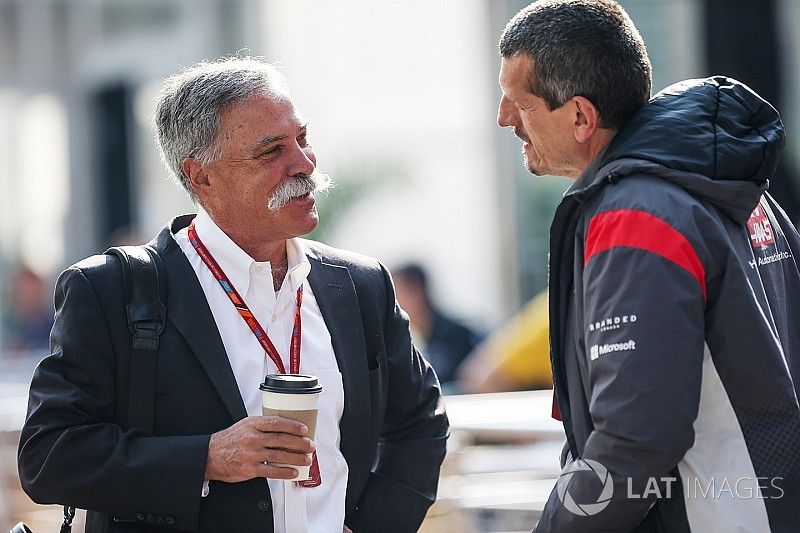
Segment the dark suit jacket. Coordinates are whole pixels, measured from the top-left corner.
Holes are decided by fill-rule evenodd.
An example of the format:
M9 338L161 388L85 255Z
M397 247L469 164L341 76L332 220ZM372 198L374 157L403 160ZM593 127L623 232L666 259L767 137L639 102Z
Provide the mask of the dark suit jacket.
M51 354L37 367L31 386L27 420L22 431L19 452L19 473L24 490L37 502L66 504L95 511L88 516L87 531L103 531L115 516L118 530L174 529L210 531L273 531L273 522L267 481L262 478L234 484L212 482L209 497L200 496L210 435L247 415L218 331L194 271L170 233L188 225L192 215L178 217L152 243L162 256L167 276L167 320L158 351L154 435L127 429L130 340L123 301L120 264L108 255L93 256L66 270L59 278L55 292L56 318L51 338ZM345 404L341 422L341 449L349 468L345 506L346 524L357 533L372 531L412 531L418 528L435 495L448 427L435 374L411 345L405 314L398 309L388 271L375 260L307 240L311 265L309 280L328 328L343 380Z

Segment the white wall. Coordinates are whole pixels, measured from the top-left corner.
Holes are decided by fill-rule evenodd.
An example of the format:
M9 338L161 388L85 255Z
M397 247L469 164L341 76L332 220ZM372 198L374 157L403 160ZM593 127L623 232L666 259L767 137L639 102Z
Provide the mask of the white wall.
M493 39L486 22L488 9L482 0L435 2L420 0L381 2L366 0L335 2L266 0L263 7L264 47L268 59L282 63L300 110L310 122L310 135L321 167L333 172L349 170L358 165L387 164L399 170L399 179L375 187L343 217L330 243L371 255L391 265L416 258L429 268L435 292L445 306L465 318L492 321L502 316L501 255L511 251L499 249L500 221L496 182L494 139L495 129Z

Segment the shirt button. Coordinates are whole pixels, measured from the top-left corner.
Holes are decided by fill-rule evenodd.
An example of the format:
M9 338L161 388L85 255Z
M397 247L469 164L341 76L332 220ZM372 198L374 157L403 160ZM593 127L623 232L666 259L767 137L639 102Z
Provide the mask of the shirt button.
M145 519L145 515L142 513L137 513L136 515L136 519L140 521L144 520Z
M271 506L270 502L262 499L263 500L259 500L258 505L258 509L263 512L266 512L270 510Z
M175 522L175 518L171 515L167 515L165 519L166 523L169 525L173 525Z
M153 515L148 513L148 514L145 515L145 520L149 522L152 522L154 517L153 516Z
M157 515L155 518L155 522L158 524L163 524L164 522L164 517L160 515Z

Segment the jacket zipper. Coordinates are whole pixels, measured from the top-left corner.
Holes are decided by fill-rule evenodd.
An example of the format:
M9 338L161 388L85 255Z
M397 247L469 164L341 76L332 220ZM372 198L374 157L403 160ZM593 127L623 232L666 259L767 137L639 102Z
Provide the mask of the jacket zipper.
M555 242L551 241L551 254L554 249L558 252L553 261L551 255L550 274L552 282L552 287L561 296L560 301L555 302L550 298L550 310L551 332L556 335L551 335L551 363L553 367L555 393L564 426L567 439L573 457L577 457L577 448L572 430L566 422L571 418L567 382L564 374L562 361L564 356L563 345L565 323L563 319L565 315L562 311L564 298L570 298L561 288L562 272L563 245L554 246ZM568 208L564 218L558 217L558 210L553 224L560 223L558 242L563 243L568 224L561 223L564 221L569 222L577 208L577 204L574 200L570 199L573 203ZM559 331L554 330L554 324L559 324ZM555 296L551 290L549 298Z

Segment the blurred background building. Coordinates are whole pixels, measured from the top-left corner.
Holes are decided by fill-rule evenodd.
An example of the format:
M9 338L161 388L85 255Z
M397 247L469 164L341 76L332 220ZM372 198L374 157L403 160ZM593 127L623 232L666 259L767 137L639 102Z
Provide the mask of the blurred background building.
M173 215L193 210L183 191L166 179L152 139L151 116L160 81L180 66L235 53L263 56L282 65L300 110L311 121L310 136L320 167L334 175L337 187L318 203L323 221L312 237L377 257L391 267L414 261L425 268L432 281L433 298L447 313L484 332L509 318L546 285L547 233L555 205L570 182L562 178L530 176L522 167L518 139L494 125L499 94L496 43L504 24L527 0L337 0L0 0L0 380L26 382L34 362L46 351L41 341L52 312L52 285L58 272L73 262L115 244L148 241ZM680 79L724 73L740 78L773 102L782 113L790 136L780 174L772 190L796 222L800 220L800 136L792 135L800 125L800 0L621 0L647 42L654 69L654 92ZM21 425L18 413L11 413L3 428Z
M560 178L533 178L522 169L516 138L493 125L498 97L496 40L506 20L527 2L507 0L400 1L346 0L331 2L303 0L0 0L0 213L0 274L4 282L0 304L9 325L12 271L26 267L51 285L55 274L70 263L114 243L147 240L173 215L193 209L183 192L168 181L155 151L150 124L154 98L163 77L200 59L238 53L261 55L282 64L300 108L311 122L311 136L321 167L332 173L339 186L321 202L322 223L315 235L335 245L374 255L390 265L411 261L424 265L435 282L435 299L467 322L488 327L511 315L546 284L546 235L553 208L569 182ZM724 72L735 75L775 102L783 113L790 134L786 160L773 189L796 220L798 216L798 144L791 132L800 112L800 42L795 22L800 16L799 0L623 0L644 36L653 61L656 90L680 79ZM6 327L1 339L11 339Z

